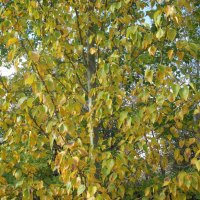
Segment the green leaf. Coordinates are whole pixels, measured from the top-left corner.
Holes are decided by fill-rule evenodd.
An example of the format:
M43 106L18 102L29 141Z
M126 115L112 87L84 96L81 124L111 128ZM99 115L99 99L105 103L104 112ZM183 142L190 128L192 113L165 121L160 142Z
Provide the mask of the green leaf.
M156 27L159 27L161 23L161 20L162 14L161 10L159 10L155 12L154 15L154 20Z
M169 30L168 28L167 34L167 38L172 41L175 39L176 35L176 30L171 28Z
M21 106L27 99L27 97L23 97L21 98L20 98L18 102L18 106Z
M173 84L172 86L173 94L174 98L176 98L180 89L180 86L177 84Z
M149 196L151 192L151 188L149 187L148 186L145 190L145 196Z
M126 36L127 38L132 35L135 34L138 28L138 26L130 26L132 27L128 27L126 34Z
M33 83L35 79L35 75L33 74L29 74L31 75L27 75L25 78L25 84L28 85L32 85L32 83Z
M107 160L106 164L107 168L111 171L111 170L113 167L115 163L113 159L108 159L110 160Z
M184 183L185 176L187 175L185 171L181 171L178 175L178 180L179 188L180 186L181 188Z
M94 195L97 191L97 187L95 186L89 186L88 189L88 191L90 195L90 197L94 196Z
M86 188L85 185L82 184L78 187L77 194L79 196L84 192Z
M54 142L54 141L56 138L56 137L55 133L51 133L49 138L50 146L51 150L52 150Z
M185 99L183 100L187 101L189 94L189 87L185 85L184 87L180 89L179 93L182 99Z
M145 74L145 80L148 82L152 83L153 77L153 70L146 69Z
M163 36L164 38L165 32L163 29L159 28L156 34L156 37L160 40Z
M157 95L156 99L156 103L160 106L162 106L163 102L164 102L165 98L162 94L158 94L160 95Z

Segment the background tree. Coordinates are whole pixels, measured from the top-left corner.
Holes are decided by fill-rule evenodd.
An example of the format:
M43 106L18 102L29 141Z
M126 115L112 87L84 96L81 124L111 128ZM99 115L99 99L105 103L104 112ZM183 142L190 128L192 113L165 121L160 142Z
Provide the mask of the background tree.
M200 95L199 88L199 46L198 42L199 30L199 8L198 1L142 1L124 0L118 1L104 0L61 1L22 1L1 1L1 15L0 24L3 65L14 65L18 72L11 78L1 77L0 85L1 105L0 122L3 138L1 145L0 178L0 198L5 199L125 199L185 199L200 198L198 193L200 189L199 132ZM147 17L151 20L152 24L145 24Z

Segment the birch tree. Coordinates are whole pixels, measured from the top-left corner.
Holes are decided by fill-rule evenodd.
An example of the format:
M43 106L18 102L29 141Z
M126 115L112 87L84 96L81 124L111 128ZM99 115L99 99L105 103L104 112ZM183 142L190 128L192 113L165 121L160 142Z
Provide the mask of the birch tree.
M117 1L109 0L56 0L0 0L0 38L2 66L14 66L17 71L11 78L0 76L0 138L0 199L138 199L199 199L200 181L200 150L199 115L200 111L199 70L199 12L198 0L187 1L153 0L121 0Z

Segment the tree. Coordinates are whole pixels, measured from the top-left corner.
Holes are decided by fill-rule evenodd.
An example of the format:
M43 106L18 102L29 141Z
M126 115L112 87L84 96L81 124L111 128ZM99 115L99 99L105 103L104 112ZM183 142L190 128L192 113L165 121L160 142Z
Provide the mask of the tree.
M2 35L0 40L3 60L2 65L14 65L18 71L12 78L0 77L0 117L0 121L2 140L0 147L0 198L5 199L159 199L186 199L199 198L200 182L200 162L199 158L200 150L199 115L200 111L199 70L199 6L197 0L187 1L124 0L116 1L107 0L57 1L38 0L36 1L5 0L0 2L1 9L0 30ZM144 23L148 16L152 24Z

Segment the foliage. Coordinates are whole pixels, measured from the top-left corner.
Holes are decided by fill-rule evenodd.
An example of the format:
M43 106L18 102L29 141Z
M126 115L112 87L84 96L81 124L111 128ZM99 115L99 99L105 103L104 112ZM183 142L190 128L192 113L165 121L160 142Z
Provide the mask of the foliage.
M0 195L1 199L111 199L174 199L178 200L199 198L200 184L200 117L199 36L199 5L197 0L164 0L136 0L83 0L79 1L49 0L0 0L0 7L0 38L2 65L7 66L15 66L17 72L12 78L0 77L0 123L2 139L0 147ZM144 21L152 21L148 24Z

